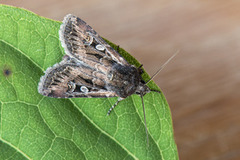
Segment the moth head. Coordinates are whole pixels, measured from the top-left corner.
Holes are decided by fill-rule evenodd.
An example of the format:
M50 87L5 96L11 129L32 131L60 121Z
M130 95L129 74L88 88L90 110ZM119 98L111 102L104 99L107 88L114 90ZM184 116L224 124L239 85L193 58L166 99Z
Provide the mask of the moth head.
M136 91L136 95L137 94L144 96L145 94L150 92L151 91L149 87L144 83L146 82L140 82L140 83Z

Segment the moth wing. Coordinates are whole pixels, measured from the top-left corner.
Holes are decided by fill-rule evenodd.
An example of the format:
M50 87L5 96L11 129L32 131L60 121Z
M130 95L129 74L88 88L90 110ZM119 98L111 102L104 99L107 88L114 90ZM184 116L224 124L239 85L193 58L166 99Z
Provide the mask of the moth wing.
M66 16L65 17L59 31L60 40L62 45L65 50L66 54L72 57L74 57L80 61L87 63L90 61L96 61L100 62L102 58L103 59L107 59L116 61L118 63L125 65L129 65L127 61L118 53L107 43L88 25L84 21L77 17L73 15L70 14Z
M106 75L104 73L78 62L73 58L65 57L65 59L59 63L54 65L53 67L49 67L46 71L44 76L41 77L38 87L38 92L46 96L58 98L63 98L86 97L115 97L117 96L115 92L109 91L105 88Z

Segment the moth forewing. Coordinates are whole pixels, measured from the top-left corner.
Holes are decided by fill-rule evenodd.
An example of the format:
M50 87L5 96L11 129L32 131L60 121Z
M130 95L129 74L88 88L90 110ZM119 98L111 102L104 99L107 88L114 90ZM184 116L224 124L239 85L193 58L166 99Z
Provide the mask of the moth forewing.
M68 14L64 19L59 31L59 35L61 43L66 53L67 54L76 58L80 60L82 60L86 58L91 59L90 55L94 52L97 52L93 54L100 59L98 60L101 61L101 58L107 58L113 60L118 63L123 64L128 64L128 62L119 54L107 43L88 25L82 20L74 15Z

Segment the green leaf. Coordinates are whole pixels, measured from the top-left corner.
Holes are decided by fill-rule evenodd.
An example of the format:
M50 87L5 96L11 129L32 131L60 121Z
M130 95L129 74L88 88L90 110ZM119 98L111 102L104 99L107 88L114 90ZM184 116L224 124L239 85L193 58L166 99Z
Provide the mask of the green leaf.
M149 147L147 145L141 100L138 95L133 95L120 102L110 116L106 116L107 111L116 101L118 97L110 98L88 98L60 99L45 97L39 94L37 90L38 83L45 70L56 63L61 61L64 52L59 40L58 33L61 22L59 22L44 18L23 9L2 5L0 5L0 111L1 122L0 131L0 159L95 159L158 159L171 160L178 159L178 155L176 146L173 135L171 115L167 102L163 95L155 92L151 92L145 95L144 99L149 136ZM120 48L120 53L131 63L139 66L138 62L126 52ZM151 89L160 89L152 82L148 84ZM144 72L143 79L148 80L149 76ZM115 49L116 45L110 43Z

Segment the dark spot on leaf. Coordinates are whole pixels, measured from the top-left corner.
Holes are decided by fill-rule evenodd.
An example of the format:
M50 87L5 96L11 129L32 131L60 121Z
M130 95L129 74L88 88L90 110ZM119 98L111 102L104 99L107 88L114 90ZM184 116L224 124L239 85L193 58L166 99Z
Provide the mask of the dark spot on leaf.
M11 69L9 68L4 68L3 71L4 76L9 77L12 73Z

